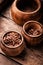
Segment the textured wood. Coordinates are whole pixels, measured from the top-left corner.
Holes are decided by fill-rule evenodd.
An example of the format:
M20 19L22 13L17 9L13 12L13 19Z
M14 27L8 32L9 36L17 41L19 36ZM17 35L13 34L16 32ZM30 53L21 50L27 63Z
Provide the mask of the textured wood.
M43 41L42 44L40 44L39 46L36 46L36 47L31 47L31 46L28 46L28 47L26 46L25 50L19 56L16 57L11 57L13 59L21 63L21 64L23 64L23 65L43 65ZM14 22L12 20L9 19L5 19L5 18L0 17L0 40L1 40L2 36L6 31L14 30L17 31L21 33L22 30L22 27L18 25ZM0 55L0 58L1 60L0 60L0 65L6 65L5 63L7 63L6 61L7 61L5 58L3 59L3 56L2 55ZM11 17L11 13L9 9L7 12L6 11L4 15L11 18L13 18ZM7 65L9 65L9 62L8 63ZM1 49L0 52L2 52ZM6 62L3 64L3 62ZM13 63L13 62L10 62L10 63ZM10 64L10 65L13 65L13 64ZM2 58L2 59L1 58ZM4 60L4 61L3 61ZM9 61L9 60L8 60ZM2 62L3 61L3 62ZM15 64L14 65L15 65ZM17 65L17 64L16 65Z
M0 57L1 61L0 59L0 65L20 65L18 64L7 57L1 54L0 53Z

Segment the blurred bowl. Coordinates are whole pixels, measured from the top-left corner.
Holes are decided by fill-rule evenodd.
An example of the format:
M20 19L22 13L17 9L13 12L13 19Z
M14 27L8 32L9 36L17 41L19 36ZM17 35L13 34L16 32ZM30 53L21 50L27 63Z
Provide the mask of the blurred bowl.
M11 14L14 21L15 22L20 25L23 25L26 21L33 20L39 20L41 16L39 12L41 7L41 5L40 0L15 0L11 8Z

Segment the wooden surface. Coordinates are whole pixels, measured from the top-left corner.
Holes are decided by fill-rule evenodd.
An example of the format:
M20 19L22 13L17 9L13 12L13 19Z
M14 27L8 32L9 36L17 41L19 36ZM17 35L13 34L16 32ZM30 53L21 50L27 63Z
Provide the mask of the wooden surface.
M14 60L15 60L23 65L43 65L43 41L42 44L39 45L35 47L28 46L27 48L27 45L25 49L19 56L15 57L9 57L12 58ZM1 42L1 39L4 33L8 31L14 30L20 32L21 34L22 28L22 27L16 24L16 23L9 19L6 19L2 17L0 17L0 40ZM0 55L0 65L17 65L14 61L10 60L6 57L5 57L1 54ZM12 19L10 10L8 10L7 13L6 11L4 15ZM2 54L2 50L0 48L0 54L1 52ZM20 65L19 63L18 65ZM1 44L2 43L0 43L0 44Z

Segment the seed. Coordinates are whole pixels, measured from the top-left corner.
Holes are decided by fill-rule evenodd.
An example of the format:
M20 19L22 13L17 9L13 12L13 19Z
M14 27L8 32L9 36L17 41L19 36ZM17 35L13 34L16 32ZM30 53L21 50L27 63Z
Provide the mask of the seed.
M14 46L19 44L20 42L21 44L21 36L17 33L13 32L9 32L11 33L6 34L3 40L8 46L10 45Z

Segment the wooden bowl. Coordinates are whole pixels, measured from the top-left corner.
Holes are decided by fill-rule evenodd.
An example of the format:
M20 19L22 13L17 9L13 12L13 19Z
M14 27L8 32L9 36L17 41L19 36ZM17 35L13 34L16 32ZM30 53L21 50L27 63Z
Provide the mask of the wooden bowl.
M16 31L10 31L6 33L5 33L3 37L2 36L1 47L2 51L7 55L12 56L16 56L20 54L24 49L25 45L24 44L23 36L19 33L17 32L15 33L18 33L21 37L21 42L16 46L9 46L6 44L5 43L3 40L4 36L9 33L11 32L15 32Z
M11 14L14 21L15 22L20 25L23 25L26 21L33 20L39 20L40 18L40 13L39 13L41 6L40 0L15 0L11 8Z
M26 22L23 26L23 30L22 33L25 39L28 43L28 44L33 45L33 46L38 44L42 41L43 37L43 28L41 24L39 22L31 20L31 21Z

